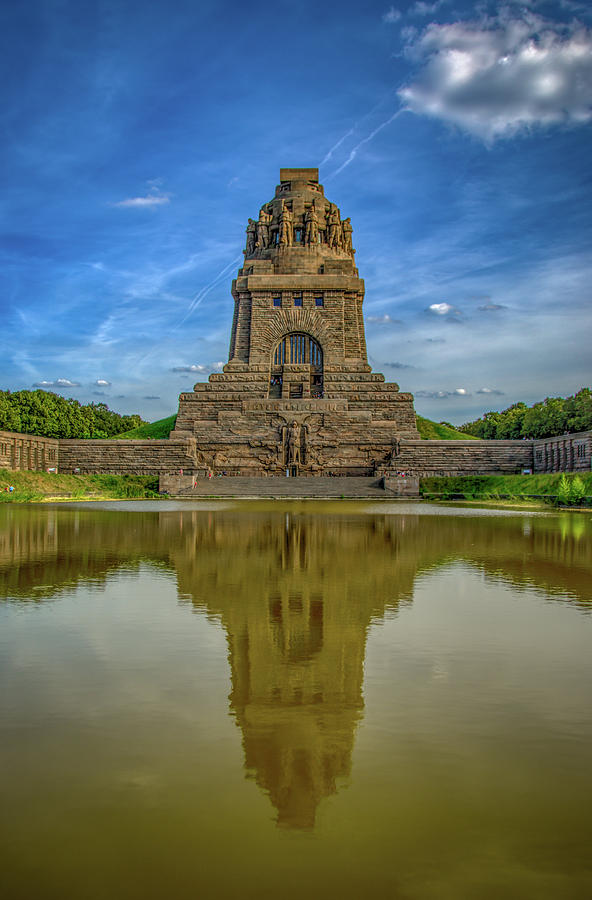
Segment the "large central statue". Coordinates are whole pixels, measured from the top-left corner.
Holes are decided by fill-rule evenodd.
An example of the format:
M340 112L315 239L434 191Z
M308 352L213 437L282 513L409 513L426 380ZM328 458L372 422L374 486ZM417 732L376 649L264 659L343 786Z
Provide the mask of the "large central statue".
M273 199L261 207L257 219L248 219L245 261L232 285L235 307L231 333L229 359L222 373L211 375L207 383L196 383L193 392L181 394L176 429L171 436L194 439L200 466L231 475L302 474L372 475L389 461L400 438L418 438L412 395L399 392L398 384L385 384L383 375L372 372L368 364L362 311L364 285L355 266L350 218L342 219L338 206L326 200L317 169L280 169L280 180Z

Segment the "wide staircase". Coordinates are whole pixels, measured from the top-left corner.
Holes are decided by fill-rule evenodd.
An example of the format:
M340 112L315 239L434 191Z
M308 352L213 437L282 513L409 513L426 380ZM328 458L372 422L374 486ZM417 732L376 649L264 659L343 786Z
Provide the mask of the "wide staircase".
M257 477L224 476L197 479L194 486L184 486L175 490L172 484L169 489L170 495L185 498L216 497L253 498L304 498L393 499L393 492L384 489L382 480L376 477L283 477L279 476ZM418 496L416 491L401 491L404 496Z

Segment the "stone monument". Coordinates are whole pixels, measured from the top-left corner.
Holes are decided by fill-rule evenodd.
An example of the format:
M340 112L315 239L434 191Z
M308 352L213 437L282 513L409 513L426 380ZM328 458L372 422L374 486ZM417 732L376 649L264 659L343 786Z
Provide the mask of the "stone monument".
M249 219L244 263L231 287L235 303L228 361L221 374L213 374L206 383L196 383L193 391L181 394L173 439L191 439L199 452L200 465L218 475L371 475L390 463L401 439L418 439L412 394L400 392L397 384L388 383L368 366L362 310L365 286L356 269L350 218L342 219L338 206L327 201L316 168L280 169L280 181L273 199L261 207L257 220Z

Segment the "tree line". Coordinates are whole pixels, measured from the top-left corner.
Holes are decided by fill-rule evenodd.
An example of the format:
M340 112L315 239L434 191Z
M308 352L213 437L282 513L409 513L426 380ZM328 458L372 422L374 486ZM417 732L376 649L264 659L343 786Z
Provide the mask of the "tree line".
M91 403L83 405L76 399L63 397L52 392L39 390L0 391L0 430L39 435L54 438L109 438L145 424L139 415L121 415L113 411L104 403Z
M461 425L457 430L484 439L531 439L551 437L563 434L592 430L592 391L588 388L583 388L575 394L566 398L547 398L529 407L523 402L516 403L501 412L492 411L486 413L479 419Z

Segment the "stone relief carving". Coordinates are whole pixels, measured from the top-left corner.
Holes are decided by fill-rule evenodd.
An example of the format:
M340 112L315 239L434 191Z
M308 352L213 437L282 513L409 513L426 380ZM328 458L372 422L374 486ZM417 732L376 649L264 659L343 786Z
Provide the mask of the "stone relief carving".
M343 248L352 258L354 254L352 239L353 228L351 224L351 220L349 217L342 221L342 242Z
M279 217L279 243L280 247L284 247L291 246L293 242L293 216L291 211L282 199Z
M317 213L313 204L306 210L305 221L305 243L309 245L318 243L319 231L319 222Z
M293 420L290 425L283 425L281 435L281 446L283 450L283 454L286 465L301 465L306 449L308 428Z
M252 256L255 252L257 237L257 223L251 218L249 218L246 230L247 238L245 256Z
M259 218L256 227L257 236L256 245L256 249L260 251L268 248L270 236L269 229L272 219L272 215L266 211L265 207L262 207L260 211Z
M342 232L339 211L335 204L331 204L328 210L326 218L327 224L327 234L328 244L330 248L338 250L341 248Z

